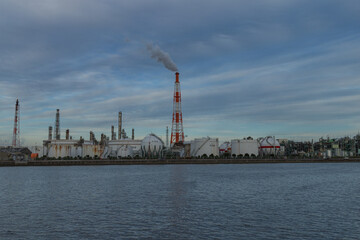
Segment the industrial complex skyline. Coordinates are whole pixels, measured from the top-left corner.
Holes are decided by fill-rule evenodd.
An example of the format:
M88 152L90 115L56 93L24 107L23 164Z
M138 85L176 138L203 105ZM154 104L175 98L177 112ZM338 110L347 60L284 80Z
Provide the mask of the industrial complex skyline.
M358 105L360 98L360 2L353 0L287 1L283 0L235 1L150 1L140 0L128 1L62 0L34 1L3 0L0 4L0 145L11 145L14 120L14 107L17 97L20 103L20 128L21 140L24 145L40 145L47 138L49 125L54 126L56 109L61 111L61 136L68 128L74 138L87 137L91 130L99 137L102 132L110 136L111 125L116 125L119 110L123 112L123 127L129 136L133 127L137 138L142 138L152 132L165 139L166 126L171 127L173 107L174 73L153 59L157 59L149 49L161 48L174 61L180 73L183 120L185 140L207 136L218 138L222 141L251 136L255 138L274 135L278 138L303 139L314 139L328 135L335 137L358 133L360 129L360 113Z

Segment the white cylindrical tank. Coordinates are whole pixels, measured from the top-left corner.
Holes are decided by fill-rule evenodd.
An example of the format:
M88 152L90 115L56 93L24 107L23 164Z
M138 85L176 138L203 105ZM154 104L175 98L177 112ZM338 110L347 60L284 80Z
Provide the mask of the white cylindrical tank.
M47 157L56 158L75 157L79 155L81 155L81 149L79 154L78 148L81 148L81 147L76 146L76 142L64 140L65 141L60 140L56 140L56 142L52 142L46 145Z
M258 156L259 154L259 145L258 141L251 138L247 138L249 139L235 139L231 141L231 147L232 145L231 153L232 155L241 156Z
M133 148L130 146L126 145L122 145L117 151L117 157L123 157L121 158L128 157L133 157Z
M58 150L57 150L58 148L56 144L52 144L48 146L48 150L47 157L54 158L58 158L59 156Z
M204 155L210 156L211 155L215 156L219 156L219 148L218 139L208 137L206 138L198 138L191 141L191 156L196 157L200 157Z
M274 155L278 154L278 153L280 149L280 144L275 138L271 136L266 136L268 137L263 138L260 143L260 150L262 155Z
M234 139L232 140L231 141L231 155L235 155L234 154L237 156L241 155L240 146L240 141L242 140L238 139Z
M82 155L82 147L80 146L73 146L71 150L71 153L72 157L80 157L81 159Z
M85 142L82 146L82 151L83 157L87 157L88 156L92 158L95 157L100 157L102 152L101 147L100 145L94 145L90 142Z
M141 150L143 157L160 157L163 149L164 147L164 142L159 137L154 134L149 134L142 140L141 145Z

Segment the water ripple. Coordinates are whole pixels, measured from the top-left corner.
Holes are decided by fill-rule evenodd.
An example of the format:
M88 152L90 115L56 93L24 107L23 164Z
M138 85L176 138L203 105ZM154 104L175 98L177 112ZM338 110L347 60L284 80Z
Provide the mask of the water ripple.
M244 165L170 165L148 166L95 166L53 167L30 167L0 168L0 239L251 239L360 239L360 209L359 205L360 193L360 164L355 163L338 164L266 164Z

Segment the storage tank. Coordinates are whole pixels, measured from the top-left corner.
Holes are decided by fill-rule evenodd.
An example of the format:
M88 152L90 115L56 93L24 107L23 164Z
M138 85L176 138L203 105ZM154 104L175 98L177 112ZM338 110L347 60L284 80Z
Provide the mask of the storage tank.
M231 143L227 141L223 143L222 143L219 148L219 152L221 156L222 155L226 153L232 154L231 153Z
M95 157L100 157L100 156L102 152L101 147L100 145L96 145L92 144L92 141L84 141L86 142L82 145L82 149L83 157L87 157L88 156L92 158Z
M72 157L72 148L74 147L74 143L66 140L53 140L47 147L47 157L55 158L59 158Z
M145 157L161 157L162 151L164 147L164 142L159 137L154 134L151 133L144 138L141 143L141 148L142 156Z
M117 157L125 158L126 157L133 157L134 153L133 148L130 146L126 145L122 145L117 151Z
M251 156L258 156L259 154L259 149L260 145L258 141L251 138L246 138L248 139L235 139L231 141L231 147L232 145L231 151L231 155L242 156L242 157Z
M191 146L190 144L191 150L191 156L196 157L200 157L204 155L205 154L208 156L212 155L215 156L219 156L219 148L218 139L207 137L205 138L198 138L191 141Z
M234 154L237 156L242 155L240 149L240 141L242 140L238 139L234 139L232 140L231 141L231 155L235 155Z
M74 157L80 157L81 159L82 155L82 146L81 146L75 145L77 146L73 146L71 150L71 156Z
M280 148L280 144L275 138L271 136L268 136L264 138L260 141L260 150L262 155L277 155L279 152Z
M142 140L122 139L118 140L111 140L108 142L109 150L109 156L114 157L126 157L129 155L124 155L131 153L131 157L135 156L136 155L141 155L141 146ZM118 152L119 150L124 152L118 154ZM129 147L132 149L130 150L124 150L128 148ZM123 146L129 146L127 147L123 148L125 147ZM130 151L132 152L127 152L125 151Z

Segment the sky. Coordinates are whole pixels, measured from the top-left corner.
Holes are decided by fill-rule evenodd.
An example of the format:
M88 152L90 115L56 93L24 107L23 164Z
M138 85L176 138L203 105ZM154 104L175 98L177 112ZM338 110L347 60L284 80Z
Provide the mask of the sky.
M256 0L224 0L220 1L204 0L122 0L1 0L0 5L0 145L10 145L12 140L15 102L18 97L20 104L20 135L22 145L41 145L47 138L49 126L54 126L56 109L60 109L61 136L65 137L65 130L70 128L70 134L75 140L81 136L88 140L91 130L99 140L101 132L110 137L111 125L117 126L118 111L123 112L123 126L129 136L135 128L135 138L140 139L152 132L165 139L167 126L171 127L175 74L152 56L148 46L160 49L172 59L180 74L183 120L185 140L208 136L218 138L220 142L249 136L258 137L272 136L302 141L328 136L335 137L358 134L360 126L360 2L356 0Z

